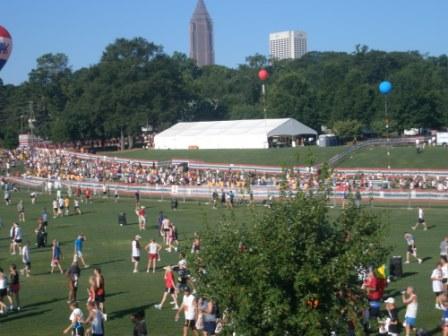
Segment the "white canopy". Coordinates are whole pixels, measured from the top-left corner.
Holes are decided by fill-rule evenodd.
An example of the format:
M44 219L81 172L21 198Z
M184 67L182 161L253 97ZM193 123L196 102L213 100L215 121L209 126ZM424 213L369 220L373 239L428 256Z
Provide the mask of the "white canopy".
M283 136L298 137L308 135L317 135L316 131L312 129L292 118L287 118L283 119L266 119L244 120L219 121L209 122L181 122L160 133L155 136L155 149L187 149L195 147L202 149L219 149L268 148L268 137Z

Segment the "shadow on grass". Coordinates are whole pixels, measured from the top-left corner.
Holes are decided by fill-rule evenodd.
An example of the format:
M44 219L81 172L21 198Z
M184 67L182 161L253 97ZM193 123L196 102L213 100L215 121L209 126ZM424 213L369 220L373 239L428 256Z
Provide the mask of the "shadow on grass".
M27 318L44 314L51 311L51 309L44 309L46 310L42 310L34 312L25 312L27 311L21 312L11 313L11 314L4 317L0 318L0 322L8 322L20 319Z
M125 309L113 312L108 314L112 320L115 319L123 318L124 317L129 316L134 313L140 311L145 310L157 304L157 302L153 302L155 303L152 303L135 307L127 309Z
M116 259L114 260L113 260L97 263L92 264L90 268L94 268L98 266L101 266L109 264L118 263L126 260L124 259Z
M50 304L60 301L65 301L66 299L66 297L62 297L64 298L55 298L44 301L36 302L32 304L27 305L23 308L25 308L25 311L29 309L34 307L39 306Z

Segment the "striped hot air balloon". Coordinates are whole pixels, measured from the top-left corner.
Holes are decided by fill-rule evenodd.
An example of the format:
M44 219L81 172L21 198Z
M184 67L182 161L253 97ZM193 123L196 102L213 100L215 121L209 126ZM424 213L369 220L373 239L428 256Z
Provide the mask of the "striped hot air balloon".
M11 36L7 30L2 26L0 26L0 70L3 68L7 61L11 53L12 49L12 40Z

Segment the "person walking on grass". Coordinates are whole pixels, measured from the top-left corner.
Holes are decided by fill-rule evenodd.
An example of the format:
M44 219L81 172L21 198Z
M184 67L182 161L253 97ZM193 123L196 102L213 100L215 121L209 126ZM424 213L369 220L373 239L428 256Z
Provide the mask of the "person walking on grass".
M5 298L7 298L8 292L8 281L3 269L1 267L0 269L0 314L5 314L7 311L7 306L4 302Z
M404 236L407 246L406 259L405 263L408 264L410 263L410 257L413 256L418 262L420 264L422 263L422 259L418 258L417 253L417 249L414 236L413 235L409 233L405 233Z
M140 258L140 242L141 237L140 235L136 235L134 239L132 240L131 247L132 251L131 252L131 259L134 266L133 271L133 273L138 273L138 269Z
M169 265L164 268L165 270L164 278L165 290L162 299L160 303L153 306L157 309L161 310L169 294L171 296L173 300L172 304L174 304L174 308L172 309L178 310L179 308L177 301L176 286L174 278L174 274L172 269Z
M82 212L80 208L80 203L78 199L75 199L74 202L74 212L78 214L78 215L82 215Z
M175 317L175 321L179 321L179 316L181 312L184 312L185 319L183 329L183 336L189 336L189 330L191 330L193 335L199 336L198 332L196 329L196 319L198 314L198 310L196 298L192 295L191 291L188 287L184 293L184 295L181 307L178 310Z
M431 276L432 286L433 292L435 296L435 308L438 309L442 309L441 300L441 296L444 292L443 277L442 267L443 265L440 261L436 266L436 267L432 272Z
M20 255L21 252L22 234L22 232L21 228L18 223L13 223L13 224L10 230L11 245L10 246L11 255L16 255L17 251Z
M20 286L19 273L15 264L11 264L9 270L9 279L8 284L9 282L8 297L9 303L10 305L9 310L12 311L15 309L18 311L22 310L21 309L20 304L20 295L19 297Z
M78 304L76 302L72 302L69 306L71 313L69 318L70 324L63 332L64 334L68 334L71 330L71 335L74 336L83 336L85 335L84 324L84 316L82 311L78 308Z
M23 202L23 200L19 200L18 205L17 203L18 220L20 222L25 222L25 208Z
M28 240L24 245L22 249L22 260L24 268L21 271L21 273L25 275L26 277L30 277L31 273L31 266L30 247L29 249L30 244Z
M83 252L84 242L87 240L85 235L81 233L81 234L78 235L74 243L74 258L77 260L81 261L82 264L84 268L88 268L90 266L88 265L87 265L83 257Z
M146 272L149 273L151 268L152 268L152 272L155 273L156 268L157 264L157 261L160 261L160 252L162 248L163 247L159 244L153 239L145 246L145 250L147 251L148 255L148 261L147 268Z
M69 269L68 269L66 274L68 278L68 289L69 287L68 299L67 303L74 302L78 301L77 300L77 295L79 280L80 274L81 276L81 271L77 261L75 257L75 259Z
M95 302L98 307L103 314L104 321L105 320L107 320L107 315L105 309L105 298L106 294L105 289L105 282L104 277L102 273L102 270L98 267L94 269L93 273L95 284Z
M70 212L70 199L67 195L64 199L64 216L69 216Z
M418 310L418 305L417 296L415 292L413 287L409 287L404 291L402 293L402 299L403 303L406 307L405 319L404 323L405 329L405 335L410 336L412 331L415 331L416 327L417 314Z
M418 215L417 222L412 228L414 230L416 230L421 224L423 227L424 231L427 231L428 229L426 221L425 222L425 217L423 208L419 207L418 211Z
M88 315L87 319L84 321L85 325L90 325L90 328L88 330L88 334L92 336L103 336L104 334L104 315L100 309L93 303L88 303L87 305Z
M63 270L61 266L61 260L63 257L62 251L59 243L57 240L53 240L52 243L52 248L51 267L51 275L57 267L61 274L64 274Z

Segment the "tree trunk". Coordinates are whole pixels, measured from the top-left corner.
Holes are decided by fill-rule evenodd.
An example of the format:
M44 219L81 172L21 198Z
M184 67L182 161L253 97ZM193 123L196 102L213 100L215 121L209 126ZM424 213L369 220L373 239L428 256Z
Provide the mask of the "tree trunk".
M132 135L128 135L128 149L132 149L134 145L134 139Z
M120 150L123 151L125 150L125 142L123 130L121 128L120 135Z

